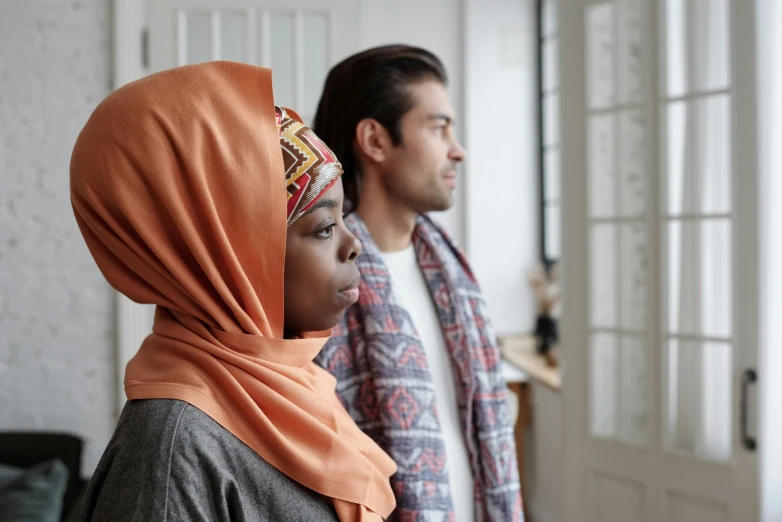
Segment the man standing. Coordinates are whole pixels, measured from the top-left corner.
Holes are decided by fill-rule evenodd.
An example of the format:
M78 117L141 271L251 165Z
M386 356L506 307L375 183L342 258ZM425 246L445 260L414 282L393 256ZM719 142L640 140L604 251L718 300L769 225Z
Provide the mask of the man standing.
M523 520L515 447L495 335L491 328L482 294L464 256L442 229L425 214L451 208L458 167L466 154L453 133L455 115L446 91L447 76L440 59L423 49L400 45L377 47L347 58L329 72L312 129L330 146L343 164L345 196L350 205L346 225L363 242L363 252L356 260L362 274L359 303L350 308L316 361L338 378L337 393L360 428L389 453L400 469L391 481L399 504L393 518L404 521L519 521Z

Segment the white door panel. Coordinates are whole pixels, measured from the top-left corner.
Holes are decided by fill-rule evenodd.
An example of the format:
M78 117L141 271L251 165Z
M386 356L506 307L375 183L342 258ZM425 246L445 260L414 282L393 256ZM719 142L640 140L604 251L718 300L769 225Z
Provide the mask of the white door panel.
M358 0L157 0L148 3L150 73L177 66L213 60L226 60L243 62L272 68L275 103L292 108L301 114L305 121L311 123L327 72L338 61L357 50Z
M566 305L563 322L566 507L563 519L568 522L693 521L749 522L758 519L757 455L746 438L756 432L753 418L741 425L742 379L757 361L757 203L754 141L755 117L753 55L754 1L706 0L574 0L558 3L561 104L563 215L563 274ZM747 402L754 402L754 390L749 382Z

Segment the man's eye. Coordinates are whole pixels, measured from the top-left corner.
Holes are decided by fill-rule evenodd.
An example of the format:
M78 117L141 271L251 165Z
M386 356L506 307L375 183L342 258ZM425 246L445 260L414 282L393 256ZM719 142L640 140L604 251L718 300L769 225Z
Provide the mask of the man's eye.
M320 239L327 239L332 236L333 232L333 230L336 226L336 224L332 224L327 227L315 233L314 236Z

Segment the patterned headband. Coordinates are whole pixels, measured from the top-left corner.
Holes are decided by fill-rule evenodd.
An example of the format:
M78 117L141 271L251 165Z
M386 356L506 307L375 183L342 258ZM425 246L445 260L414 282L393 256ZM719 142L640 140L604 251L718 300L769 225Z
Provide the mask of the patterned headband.
M343 172L342 166L327 145L302 123L295 112L288 109L276 107L276 120L283 156L287 188L287 225L290 226L310 208L324 192L332 186Z

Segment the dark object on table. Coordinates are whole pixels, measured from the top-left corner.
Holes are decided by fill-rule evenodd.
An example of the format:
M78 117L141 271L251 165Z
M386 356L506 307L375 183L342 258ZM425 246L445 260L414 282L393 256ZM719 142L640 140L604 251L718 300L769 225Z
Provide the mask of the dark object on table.
M543 265L539 265L527 275L529 283L538 300L538 315L534 334L537 339L536 353L546 356L558 342L558 334L557 319L560 307L560 294L558 280L558 271L555 264L548 271ZM548 366L556 366L556 357L552 355L547 361Z
M558 336L557 322L553 318L542 315L538 315L536 326L534 334L537 338L537 352L542 355L546 354L551 348L557 344Z

